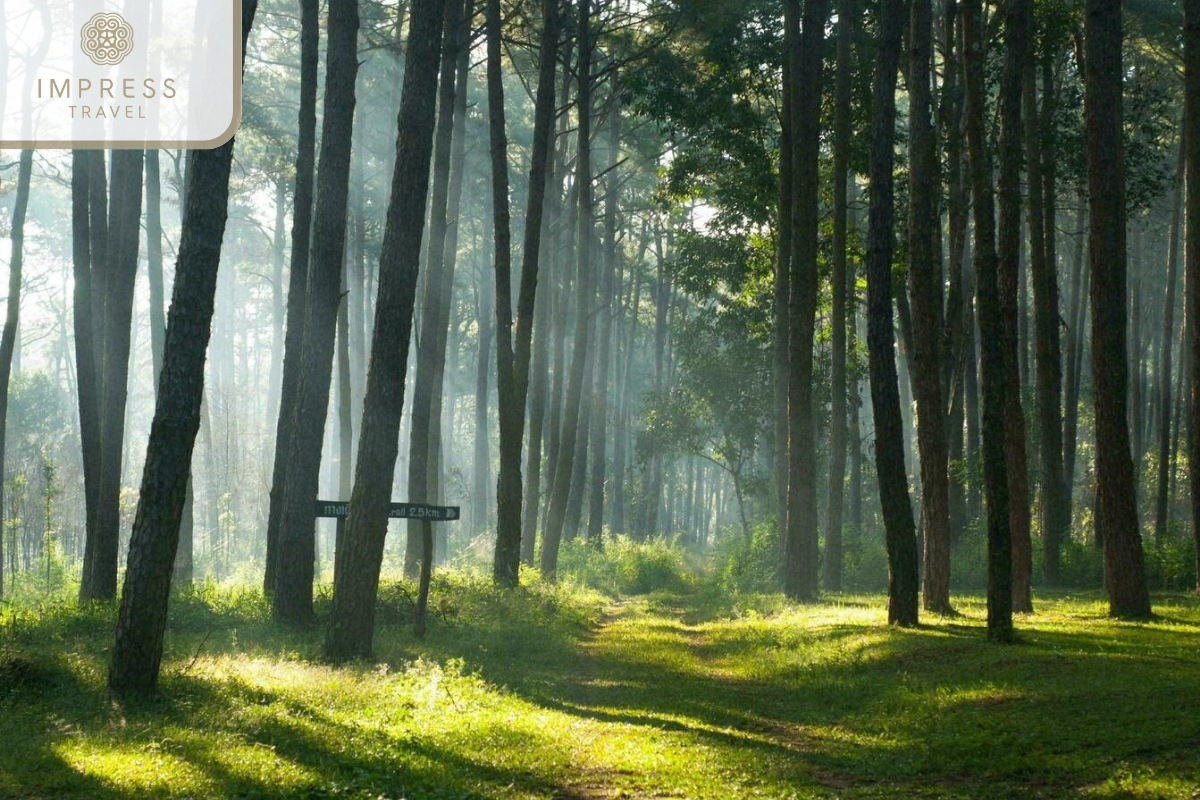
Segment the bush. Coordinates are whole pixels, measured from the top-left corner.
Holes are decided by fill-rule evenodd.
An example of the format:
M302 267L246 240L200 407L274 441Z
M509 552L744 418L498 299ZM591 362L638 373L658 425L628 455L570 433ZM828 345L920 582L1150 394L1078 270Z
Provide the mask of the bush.
M603 551L579 539L564 543L560 549L558 571L571 577L583 585L611 595L626 594L644 594L659 590L683 590L693 587L696 581L696 573L682 547L675 540L655 539L644 542L636 542L624 535L606 540Z
M778 526L772 519L753 525L749 540L739 532L728 531L726 536L721 537L716 554L716 575L719 588L730 595L742 595L777 592L780 588L779 570L781 549L778 532Z
M1149 544L1145 548L1146 576L1148 586L1153 590L1186 591L1196 588L1195 544L1184 538L1167 538L1158 549Z

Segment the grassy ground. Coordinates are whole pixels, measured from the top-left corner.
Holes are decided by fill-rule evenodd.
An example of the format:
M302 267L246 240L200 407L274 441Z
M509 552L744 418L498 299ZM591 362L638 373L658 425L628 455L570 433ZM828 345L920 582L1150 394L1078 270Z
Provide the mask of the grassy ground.
M775 597L737 606L700 591L610 600L588 592L534 588L503 595L478 582L451 578L438 587L439 609L426 642L415 642L404 623L408 600L397 586L384 593L376 663L333 669L316 660L321 634L274 628L259 596L211 590L175 601L161 697L141 707L118 707L102 688L112 611L59 607L0 610L0 798L278 797L433 798L604 798L977 797L1200 797L1200 604L1186 597L1156 597L1161 620L1142 626L1108 621L1098 597L1039 599L1037 616L1020 621L1021 644L1004 648L983 642L983 607L966 601L960 619L932 619L920 630L888 630L881 597L836 597L821 605L785 608Z

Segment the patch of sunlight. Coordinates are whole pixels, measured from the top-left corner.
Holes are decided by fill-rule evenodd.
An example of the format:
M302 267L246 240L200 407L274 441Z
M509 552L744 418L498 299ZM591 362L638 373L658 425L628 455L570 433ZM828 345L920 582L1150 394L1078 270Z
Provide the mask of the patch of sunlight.
M1176 798L1197 797L1195 783L1186 781L1176 776L1158 774L1150 767L1139 766L1132 769L1125 767L1104 781L1081 787L1078 791L1080 796L1092 798Z
M160 796L179 791L180 787L202 788L211 792L211 783L204 771L174 752L176 743L166 738L143 745L106 743L87 738L72 738L55 743L52 750L72 769L103 784L141 796Z
M233 737L221 737L218 741L198 741L196 747L189 753L189 757L204 764L206 770L238 783L269 786L275 789L292 787L296 790L321 781L321 776L318 771L305 767L279 755L273 745L262 743L241 741Z

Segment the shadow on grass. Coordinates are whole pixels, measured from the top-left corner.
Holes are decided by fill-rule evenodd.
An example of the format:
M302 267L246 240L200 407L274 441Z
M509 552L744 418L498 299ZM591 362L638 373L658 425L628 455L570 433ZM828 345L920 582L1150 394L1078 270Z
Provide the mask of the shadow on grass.
M985 642L983 628L957 618L907 631L859 624L827 625L797 631L766 624L715 634L686 621L701 616L682 599L666 604L656 598L653 607L660 616L624 625L621 618L580 646L572 676L529 671L514 679L506 666L482 662L483 675L540 705L581 718L675 733L724 751L750 751L758 768L778 781L831 774L858 781L921 784L932 781L1012 783L1014 787L1050 786L1065 790L1103 780L1115 771L1150 764L1158 776L1200 786L1200 662L1195 655L1197 626L1192 621L1156 628L1115 623L1096 632L1037 627L1033 617L1014 648ZM738 669L739 663L758 663L756 669Z
M786 617L739 624L689 622L709 614L695 594L622 605L601 624L590 624L587 615L530 594L488 596L486 605L437 619L426 642L413 642L406 627L386 624L379 633L377 655L394 667L421 654L440 663L459 658L485 681L539 709L598 724L601 736L622 733L649 747L665 735L687 752L696 745L723 769L752 771L766 784L898 795L933 786L942 796L1023 796L1034 791L1066 794L1145 766L1161 778L1200 787L1200 663L1194 651L1200 626L1183 616L1148 626L1073 621L1022 624L1019 647L986 644L982 624L958 617L905 631L864 622L805 624ZM21 641L53 640L21 661L0 662L0 796L130 799L145 796L69 761L62 746L76 740L113 753L151 754L172 736L168 754L198 777L167 792L180 796L486 798L520 793L543 797L605 797L565 769L474 755L470 719L448 739L367 719L349 721L314 701L233 680L170 672L159 700L116 709L102 687L108 620L102 613L89 623L70 622L68 641L54 640L55 626L30 626ZM186 662L207 630L219 630L205 652L238 652L237 630L256 653L316 653L318 634L273 631L253 601L238 610L185 609L173 633L176 654ZM485 732L530 749L555 746L548 739L523 742L516 727ZM647 792L671 790L649 774L630 778Z

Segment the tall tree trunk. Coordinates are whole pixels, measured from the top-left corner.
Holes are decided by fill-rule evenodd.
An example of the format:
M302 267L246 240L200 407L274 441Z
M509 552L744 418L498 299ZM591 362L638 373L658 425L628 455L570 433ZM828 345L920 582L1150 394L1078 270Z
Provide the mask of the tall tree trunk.
M787 542L788 506L788 407L790 372L790 332L791 258L792 254L794 187L794 126L795 84L793 68L792 44L788 44L782 60L782 90L779 143L779 168L777 238L773 293L774 311L774 442L777 525L780 542ZM794 23L785 21L790 32ZM656 367L659 362L656 349ZM656 379L656 389L661 389Z
M1013 0L1008 4L1005 25L1005 59L1000 106L998 279L1000 298L1005 378L1007 385L1005 394L1004 446L1009 488L1012 571L1013 611L1025 613L1032 612L1031 586L1032 556L1029 490L1024 412L1021 404L1022 376L1021 339L1019 325L1021 295L1019 274L1021 270L1021 180L1023 123L1022 105L1032 8L1031 0Z
M802 29L796 30L801 15L797 0L788 0L785 6L785 24L794 85L792 112L793 193L792 210L792 243L790 260L789 335L788 485L787 526L783 549L784 593L793 600L812 600L817 597L819 568L818 518L816 494L816 448L812 392L813 376L813 356L818 285L819 166L824 33L828 14L828 0L809 0L804 4Z
M967 353L967 342L971 341L971 287L967 286L965 255L969 203L963 173L962 104L960 74L961 63L957 45L960 28L957 0L945 0L943 14L943 81L939 112L946 158L948 237L948 285L942 347L944 390L949 397L948 430L948 463L957 464L964 459L964 439L966 370L975 366L974 352ZM948 493L948 514L951 540L957 540L967 523L967 501L963 470L956 468L950 478Z
M894 200L893 180L895 124L895 92L903 32L908 10L904 3L885 3L881 8L880 46L875 68L870 163L870 209L866 264L868 295L868 343L870 382L875 428L875 459L882 507L889 566L889 623L910 626L918 624L918 558L915 527L909 498L903 446L904 433L899 398L899 378L896 370L891 277Z
M539 79L535 105L535 116L517 314L515 345L512 340L510 256L497 250L496 273L498 341L497 354L500 443L500 469L497 488L497 542L492 577L498 585L513 586L518 583L521 543L522 480L520 466L530 374L531 351L536 304L545 189L554 139L556 54L558 46L559 0L543 0L543 17L539 56ZM499 118L491 118L493 174L501 186L494 186L494 202L500 201L502 189L507 208L507 144L504 131L502 85L500 79L500 19L499 0L489 0L488 56L489 103L499 102ZM497 234L497 248L502 244ZM507 210L503 222L507 225Z
M96 322L93 307L99 281L93 281L90 227L90 191L91 159L99 157L94 151L73 150L71 188L72 201L73 327L76 355L76 378L84 486L86 526L83 575L79 594L82 601L93 596L90 584L95 571L99 545L95 523L100 463L99 458L100 419L99 414L99 378L97 372L97 343L94 334Z
M579 54L577 69L578 146L576 158L578 193L578 230L577 239L578 269L576 279L576 316L571 370L564 405L559 455L554 475L541 555L541 572L544 580L555 581L558 553L568 515L568 502L575 471L576 446L579 434L584 383L587 373L592 297L592 243L594 228L593 176L591 162L592 84L592 42L590 28L591 0L580 0L578 20Z
M1066 490L1065 505L1070 514L1075 483L1075 467L1077 447L1078 411L1080 392L1082 352L1085 338L1084 327L1088 302L1090 276L1086 270L1085 259L1086 217L1083 209L1084 199L1081 195L1078 200L1081 210L1077 217L1076 243L1071 284L1071 297L1068 315L1068 341L1065 360L1063 439L1064 449L1064 478Z
M592 460L587 539L590 544L602 547L602 532L607 461L608 419L608 401L614 289L618 261L616 239L619 185L616 172L619 162L619 145L620 101L615 71L610 77L609 139L608 148L609 163L605 180L605 232L603 273L597 308L597 353L594 365L594 382L591 404L590 433Z
M417 283L431 161L438 74L446 0L412 0L409 43L399 114L396 156L379 269L379 288L354 485L342 546L336 554L333 601L324 647L326 655L338 661L371 653L375 606L394 476ZM429 571L423 569L418 592L418 605L427 603ZM427 542L424 564L432 561L432 541Z
M266 540L264 593L274 592L278 544L283 513L284 486L287 466L292 459L292 440L288 432L297 406L306 310L315 172L316 102L318 80L319 18L319 0L300 0L301 51L300 62L299 134L297 150L287 305L287 327L284 344L280 398L275 440Z
M556 158L554 164L547 166L555 172L556 177L547 179L546 191L549 208L543 219L540 273L547 279L541 281L542 290L536 296L534 334L529 395L529 441L526 457L524 500L520 553L522 563L529 567L535 566L535 546L542 491L542 466L548 401L550 354L550 328L552 324L556 271L555 265L558 222L561 216L561 187L558 181L560 167Z
M461 132L455 132L464 123L466 82L456 80L459 64L459 52L467 50L469 18L464 0L451 0L447 5L438 94L438 116L435 130L433 176L428 248L412 407L412 428L409 451L408 497L411 502L436 503L437 475L431 475L438 451L431 446L440 441L441 413L439 388L444 376L445 354L456 253L447 248L451 216L451 171L455 179L454 227L457 232L462 182L462 162L457 159L465 153ZM418 577L425 537L433 538L431 520L413 520L408 523L404 575L410 579Z
M1145 581L1144 562L1136 502L1136 490L1127 419L1128 383L1126 340L1126 226L1122 67L1122 13L1120 0L1087 0L1085 14L1085 110L1088 144L1088 163L1091 223L1089 239L1092 273L1092 365L1095 391L1096 455L1099 504L1098 526L1103 532L1105 574L1111 614L1123 617L1148 617L1152 611Z
M274 619L293 624L306 624L315 620L312 605L315 551L315 520L313 512L318 493L322 448L330 398L337 314L340 303L345 254L346 227L358 60L357 46L359 23L358 0L330 0L324 107L304 330L295 404L286 434L292 437L289 459L285 466L272 609Z
M286 254L286 183L282 173L276 176L275 209L275 222L272 247L272 340L266 416L266 425L278 417L283 367L284 335L286 315L285 294L283 283ZM147 164L153 152L157 164L157 151L147 151Z
M149 311L150 336L152 357L153 385L156 398L161 374L164 342L166 333L161 212L161 173L158 149L151 149L144 152L146 218L147 268L150 306ZM192 583L194 568L194 540L191 481L189 477L189 487L185 497L185 509L181 519L180 540L174 567L173 583L178 586Z
M1185 209L1186 325L1192 330L1190 396L1192 414L1200 405L1200 337L1194 334L1196 322L1200 317L1200 192L1191 189L1200 186L1200 0L1184 0L1185 98L1184 125L1186 182L1188 187ZM1200 592L1200 470L1190 469L1192 526L1196 544L1197 581ZM1189 464L1200 464L1200 440L1192 421L1189 442Z
M962 7L964 34L964 70L966 77L966 128L974 212L974 272L977 285L977 313L981 355L982 411L982 454L987 512L988 570L988 639L1005 643L1012 639L1012 564L1010 530L1009 486L1004 440L1006 400L1005 356L1002 338L1003 327L995 236L991 161L985 127L984 47L980 0L964 0Z
M33 153L31 149L24 149L19 155L16 195L10 223L11 255L9 263L9 285L5 320L0 338L0 478L4 475L8 401L8 393L13 364L13 357L18 331L24 249L24 227L29 200ZM3 573L4 568L2 542L4 532L0 530L0 598L4 594ZM0 512L3 508L5 481L0 479Z
M472 532L478 534L487 530L489 519L491 468L490 439L488 423L488 410L490 390L490 369L495 331L494 325L496 300L494 294L494 286L487 279L487 272L481 271L480 284L477 290L476 303L478 326L473 437ZM481 268L485 269L491 259L489 252L492 248L489 233L492 226L490 222L484 226L485 245L482 250Z
M1181 135L1179 165L1175 176L1176 184L1172 204L1172 213L1168 244L1165 298L1162 319L1162 334L1158 375L1160 408L1158 418L1159 434L1158 477L1156 490L1155 547L1161 547L1166 537L1170 512L1169 501L1170 467L1172 458L1171 447L1172 388L1171 384L1174 331L1174 312L1178 279L1179 248L1184 186L1184 165L1186 157L1186 139Z
M101 444L97 513L98 558L92 565L98 569L90 575L88 598L107 601L115 598L121 521L120 498L134 296L137 270L142 198L143 150L113 151L108 208L107 241L102 316L95 324L102 329L100 362Z
M161 391L156 404L131 540L108 678L109 690L119 697L152 692L156 687L161 660L171 576L203 391L205 354L209 340L220 253L228 210L228 185L234 140L216 149L194 151L188 189L165 346ZM242 51L256 11L257 0L244 0L242 7Z
M932 0L912 0L909 81L910 107L909 132L909 291L912 305L914 386L918 413L918 442L921 474L923 543L924 547L923 603L925 610L937 613L951 613L948 442L946 427L946 405L942 369L942 279L936 244L940 223L937 207L939 177L936 136L931 117Z
M1054 56L1049 49L1049 42L1044 41L1041 59L1044 66L1042 117L1039 121L1036 98L1036 74L1032 58L1027 59L1024 91L1025 131L1029 193L1028 217L1031 243L1030 268L1033 283L1035 327L1036 399L1040 446L1041 484L1041 534L1043 546L1043 576L1050 586L1059 584L1061 544L1070 531L1070 508L1067 503L1062 458L1062 358L1059 333L1060 316L1055 244L1053 133L1054 93L1052 61ZM1043 39L1049 34L1043 29Z
M839 0L837 10L838 20L835 89L833 190L834 213L833 222L831 337L831 400L829 492L824 569L825 591L838 592L842 590L843 545L842 538L847 440L847 319L847 307L848 211L849 152L851 141L852 44L856 11L854 0Z

